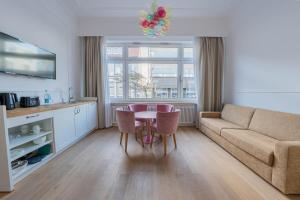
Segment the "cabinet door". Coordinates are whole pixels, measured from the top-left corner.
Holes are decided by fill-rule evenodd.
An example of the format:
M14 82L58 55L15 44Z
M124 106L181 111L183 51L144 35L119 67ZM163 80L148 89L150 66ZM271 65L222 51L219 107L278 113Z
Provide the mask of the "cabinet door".
M70 108L61 109L54 111L54 133L55 141L56 151L59 151L71 144L76 138L75 133L74 111L74 107Z
M81 137L87 133L88 132L87 119L87 105L80 105L75 108L75 118L76 136L77 138Z
M91 131L95 129L95 127L96 129L98 124L97 109L97 105L94 101L93 103L88 104L88 109L87 116L88 124L89 128L88 126L89 131Z

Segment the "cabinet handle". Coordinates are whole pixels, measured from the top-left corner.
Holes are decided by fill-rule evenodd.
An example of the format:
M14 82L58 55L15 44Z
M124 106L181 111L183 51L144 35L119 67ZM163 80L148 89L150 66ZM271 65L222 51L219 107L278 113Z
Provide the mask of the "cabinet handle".
M40 114L36 114L34 115L26 116L27 120L28 119L36 117L40 116L38 115Z

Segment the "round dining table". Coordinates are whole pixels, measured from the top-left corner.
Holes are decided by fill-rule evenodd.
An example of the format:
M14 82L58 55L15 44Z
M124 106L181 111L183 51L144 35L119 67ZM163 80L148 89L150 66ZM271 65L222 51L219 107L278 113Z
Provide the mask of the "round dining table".
M156 119L157 112L153 111L143 111L141 112L135 112L135 119L138 120L142 120L146 122L147 134L144 138L144 142L147 144L150 144L151 142L151 122L155 119Z

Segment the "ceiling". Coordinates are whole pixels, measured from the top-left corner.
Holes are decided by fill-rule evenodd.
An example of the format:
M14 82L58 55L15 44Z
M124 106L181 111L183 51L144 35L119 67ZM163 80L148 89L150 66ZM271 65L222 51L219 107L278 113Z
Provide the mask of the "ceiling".
M69 8L70 8L75 12L78 17L86 18L93 17L135 17L139 16L139 11L145 9L143 10L148 10L152 2L151 0L65 0ZM158 1L159 5L165 6L170 8L173 17L187 17L185 18L194 17L219 17L226 16L228 13L238 0L162 0Z

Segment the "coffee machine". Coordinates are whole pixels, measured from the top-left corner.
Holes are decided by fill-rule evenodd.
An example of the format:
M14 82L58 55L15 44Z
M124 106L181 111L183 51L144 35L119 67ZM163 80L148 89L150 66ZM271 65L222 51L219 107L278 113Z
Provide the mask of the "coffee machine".
M16 104L18 101L16 93L0 93L0 105L5 105L7 110L12 110L12 109L16 108Z

